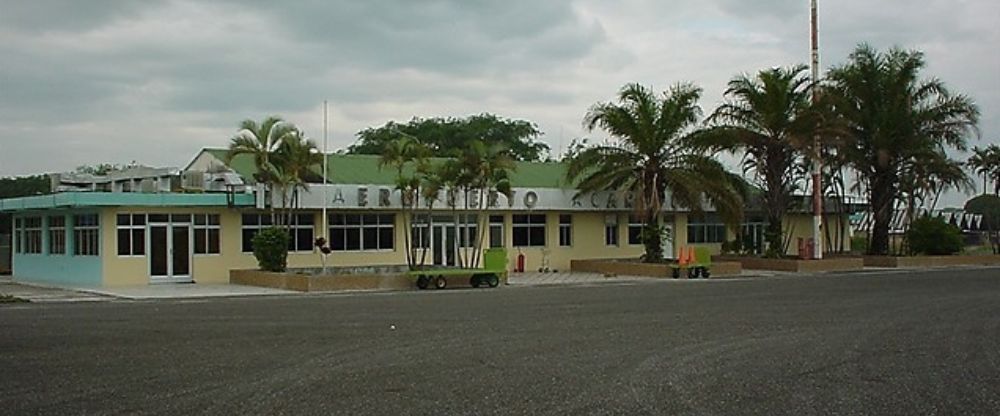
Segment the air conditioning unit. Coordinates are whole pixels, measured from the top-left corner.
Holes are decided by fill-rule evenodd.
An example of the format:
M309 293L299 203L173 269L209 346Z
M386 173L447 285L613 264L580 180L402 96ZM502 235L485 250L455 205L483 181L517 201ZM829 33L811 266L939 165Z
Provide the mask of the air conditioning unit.
M156 181L151 178L145 178L140 181L139 192L144 193L157 193L158 190L156 185Z
M185 171L183 174L183 179L182 188L186 190L203 191L205 186L205 173L201 171Z

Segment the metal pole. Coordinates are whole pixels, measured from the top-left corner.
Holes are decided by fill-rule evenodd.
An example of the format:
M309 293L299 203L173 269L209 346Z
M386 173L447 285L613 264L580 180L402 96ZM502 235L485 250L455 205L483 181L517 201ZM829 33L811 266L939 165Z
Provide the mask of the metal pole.
M822 213L823 202L821 176L822 166L819 134L815 134L813 144L813 207L813 239L814 243L813 254L813 259L823 259L823 243L821 235ZM811 73L813 84L812 99L815 104L818 98L819 70L818 29L818 23L817 0L810 0L811 52Z
M322 224L323 229L322 234L329 245L327 206L328 202L327 188L328 162L328 151L327 147L328 141L328 102L324 99L323 138L323 164L322 168L323 174L323 191Z

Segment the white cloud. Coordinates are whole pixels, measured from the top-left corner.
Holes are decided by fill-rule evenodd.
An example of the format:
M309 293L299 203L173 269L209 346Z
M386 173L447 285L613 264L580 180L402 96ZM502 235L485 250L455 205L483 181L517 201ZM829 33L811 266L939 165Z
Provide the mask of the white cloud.
M737 73L808 61L807 2L797 0L669 2L646 0L611 2L588 0L484 2L445 0L430 2L292 2L250 1L209 3L189 1L147 2L96 0L4 4L0 24L0 176L62 170L86 163L138 161L158 165L183 165L200 146L224 146L239 120L280 114L304 127L313 137L321 138L323 99L331 100L331 143L340 148L351 143L358 129L415 116L457 116L486 112L535 121L554 149L585 133L579 122L590 104L611 99L622 84L637 81L661 90L678 81L694 81L705 88L703 104L707 112L720 101L725 82ZM824 67L841 62L856 44L865 40L882 49L895 44L927 52L927 75L942 77L954 90L972 95L982 107L984 139L999 141L1000 59L993 50L1000 41L1000 3L984 0L910 2L820 1L822 58Z

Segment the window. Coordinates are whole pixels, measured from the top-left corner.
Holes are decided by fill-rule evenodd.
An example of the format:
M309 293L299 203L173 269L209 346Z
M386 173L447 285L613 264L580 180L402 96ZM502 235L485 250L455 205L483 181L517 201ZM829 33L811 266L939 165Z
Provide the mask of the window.
M505 240L504 239L504 235L505 223L503 215L491 215L489 218L489 247L496 248L504 247Z
M545 246L546 218L545 214L520 214L518 215L513 215L513 246L518 247Z
M618 216L616 215L607 215L605 218L605 239L606 245L611 246L617 246L619 243Z
M351 251L392 250L394 246L394 230L395 214L331 214L330 219L330 248L335 251Z
M629 215L628 234L628 244L633 245L637 245L642 244L642 232L644 225L642 218L636 215Z
M194 254L220 254L220 215L216 214L195 214L193 230L194 236Z
M265 228L269 228L273 225L271 216L268 214L242 214L241 238L242 236L241 247L243 253L252 253L253 251L252 240L256 233Z
M314 223L315 219L313 214L297 214L293 216L291 224L289 224L289 233L290 235L288 248L290 252L309 252L313 251L314 243Z
M95 256L99 255L99 222L98 215L94 214L74 215L73 231L74 237L74 254L80 256Z
M23 219L23 230L24 248L23 253L28 254L42 254L42 217L28 217Z
M65 216L51 216L49 219L48 230L49 228L49 254L62 255L66 254L66 239Z
M145 256L145 249L146 214L118 214L116 218L117 254L120 256Z
M561 214L559 217L559 245L565 247L572 246L572 214Z
M427 228L429 217L426 215L416 215L411 224L411 244L412 248L430 248L430 234Z
M687 239L688 243L720 243L725 241L726 237L726 226L714 215L701 215L697 216L689 216L688 233Z
M24 253L23 230L23 220L20 218L16 218L14 224L14 238L13 243L15 247L15 252L19 254L23 254Z
M460 237L459 240L460 247L473 247L474 244L480 237L478 233L478 216L474 215L463 215L459 220L459 225L458 229Z

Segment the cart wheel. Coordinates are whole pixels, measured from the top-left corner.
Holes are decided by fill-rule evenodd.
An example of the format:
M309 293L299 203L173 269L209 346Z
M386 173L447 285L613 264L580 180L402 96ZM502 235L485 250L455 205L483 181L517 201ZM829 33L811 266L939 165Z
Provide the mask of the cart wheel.
M687 274L688 279L697 279L699 274L699 268L694 267L696 268L692 268L688 269L688 276Z
M672 278L674 279L678 279L680 276L680 269L678 268L673 268L672 271Z
M436 289L443 289L447 287L447 282L446 278L442 275L437 276L437 277L434 282Z
M418 288L422 290L427 288L428 287L430 282L430 278L428 276L424 275L420 275L418 278L416 283Z
M470 285L474 288L479 288L481 283L481 280L479 275L473 275L470 279Z
M709 277L710 279L710 273L709 269L705 268L703 268L701 274L702 278L708 279Z
M497 275L496 274L492 274L487 277L487 282L490 288L496 288L499 284L499 279Z

